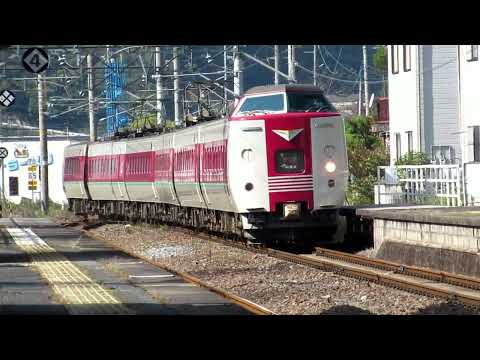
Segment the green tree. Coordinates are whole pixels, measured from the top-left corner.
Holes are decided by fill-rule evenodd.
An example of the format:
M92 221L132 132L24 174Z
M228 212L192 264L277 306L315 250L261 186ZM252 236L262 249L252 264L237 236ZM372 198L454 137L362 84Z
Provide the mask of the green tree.
M386 46L380 45L382 46L378 46L374 54L373 58L373 62L375 67L379 72L383 73L387 71L388 62L387 51L385 47Z
M373 59L374 66L378 72L382 74L382 80L384 81L382 85L382 92L384 96L387 96L387 85L385 82L385 75L388 69L388 58L386 46L382 45L378 46L374 54Z
M347 190L347 200L350 205L361 204L372 204L374 200L374 186L377 181L377 167L388 165L389 161L389 156L388 151L379 137L371 132L372 119L363 116L359 116L346 122L346 132L347 148L349 163L349 182Z

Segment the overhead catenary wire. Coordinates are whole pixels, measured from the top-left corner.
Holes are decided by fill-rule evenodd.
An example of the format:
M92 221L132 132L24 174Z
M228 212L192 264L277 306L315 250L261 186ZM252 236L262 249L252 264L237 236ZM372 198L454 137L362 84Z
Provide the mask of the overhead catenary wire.
M322 59L323 63L324 64L326 69L332 74L336 74L333 72L332 72L328 66L328 64L324 58L321 50L321 46L319 45L317 45L318 51Z

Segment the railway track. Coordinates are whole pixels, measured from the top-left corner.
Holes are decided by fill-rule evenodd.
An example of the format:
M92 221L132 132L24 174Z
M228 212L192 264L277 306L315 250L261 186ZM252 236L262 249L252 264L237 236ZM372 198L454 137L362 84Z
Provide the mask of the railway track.
M346 253L339 251L316 247L316 254L295 254L280 250L257 245L252 245L221 237L204 233L200 233L192 230L179 227L170 226L176 231L205 240L258 253L260 253L283 260L326 271L331 271L338 274L373 282L390 287L419 294L443 298L453 302L457 302L470 307L480 308L480 279L395 263L383 260L369 258L353 254ZM192 279L193 282L209 287L198 279ZM88 229L93 225L86 225L84 230L90 236ZM184 278L188 280L189 275L183 274ZM96 222L93 227L98 226L100 222ZM150 262L150 260L143 258L143 260ZM216 289L220 293L224 290ZM166 270L174 272L171 268Z
M323 248L316 247L316 254L296 254L276 249L242 243L212 235L197 232L182 228L175 228L175 230L207 240L263 254L283 260L318 269L373 282L394 288L425 295L443 298L453 302L457 302L469 307L480 308L480 279L395 263Z

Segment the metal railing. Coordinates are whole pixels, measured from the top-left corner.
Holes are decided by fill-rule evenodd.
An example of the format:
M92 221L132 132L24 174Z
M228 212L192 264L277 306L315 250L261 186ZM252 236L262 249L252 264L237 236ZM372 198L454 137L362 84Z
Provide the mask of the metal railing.
M464 205L463 171L461 165L418 165L414 166L407 165L405 166L380 166L377 170L377 179L378 183L375 187L375 204L424 204L450 206L460 206Z

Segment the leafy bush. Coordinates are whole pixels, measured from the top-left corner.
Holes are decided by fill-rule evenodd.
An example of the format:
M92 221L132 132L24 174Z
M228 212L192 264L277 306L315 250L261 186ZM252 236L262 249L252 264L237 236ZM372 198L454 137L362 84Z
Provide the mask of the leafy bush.
M34 202L30 199L22 198L21 202L18 205L14 203L7 201L3 204L3 208L1 214L2 217L14 216L29 217L67 217L72 214L66 209L69 207L65 206L63 209L62 206L49 200L49 207L48 212L45 216L42 212L40 202Z
M396 167L397 166L408 165L427 165L431 163L429 158L428 155L422 152L408 152L395 162Z
M359 116L346 122L346 133L347 147L349 166L349 182L347 190L347 202L352 205L365 204L372 204L374 201L374 186L377 181L377 167L389 164L389 154L381 139L371 132L372 119L363 116Z
M147 115L149 116L138 117L136 118L130 123L129 128L132 130L142 129L145 128L150 129L156 127L157 123L157 119L156 115Z

